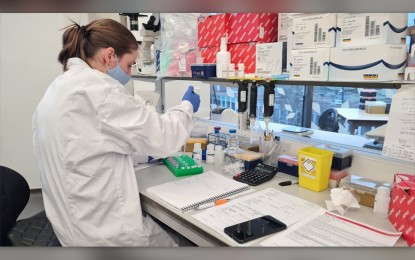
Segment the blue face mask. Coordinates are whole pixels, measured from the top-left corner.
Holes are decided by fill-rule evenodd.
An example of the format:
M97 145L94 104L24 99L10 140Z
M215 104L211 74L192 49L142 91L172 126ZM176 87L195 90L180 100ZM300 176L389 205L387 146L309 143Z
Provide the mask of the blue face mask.
M119 65L117 56L115 55L117 66L112 69L109 69L107 64L106 66L108 76L109 75L120 82L123 86L124 85L131 79L131 76L126 73L125 72Z

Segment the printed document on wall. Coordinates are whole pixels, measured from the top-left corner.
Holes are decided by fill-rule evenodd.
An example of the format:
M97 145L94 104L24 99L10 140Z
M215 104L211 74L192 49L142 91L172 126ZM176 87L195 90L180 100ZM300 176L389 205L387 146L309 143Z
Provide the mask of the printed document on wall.
M402 86L393 97L390 110L388 123L387 124L384 144L383 149L383 155L412 162L415 162L415 84Z

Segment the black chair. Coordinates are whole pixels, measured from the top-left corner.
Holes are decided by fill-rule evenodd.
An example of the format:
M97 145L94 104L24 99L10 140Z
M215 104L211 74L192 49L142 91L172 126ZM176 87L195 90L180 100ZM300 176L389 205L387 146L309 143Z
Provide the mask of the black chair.
M320 115L318 123L321 130L333 132L338 132L339 130L339 124L338 113L336 109L334 108L330 108L326 110Z
M61 246L46 215L45 211L42 211L29 218L17 220L18 217L26 206L29 200L30 194L30 189L28 184L24 177L17 172L4 166L0 166L0 221L1 229L0 246Z

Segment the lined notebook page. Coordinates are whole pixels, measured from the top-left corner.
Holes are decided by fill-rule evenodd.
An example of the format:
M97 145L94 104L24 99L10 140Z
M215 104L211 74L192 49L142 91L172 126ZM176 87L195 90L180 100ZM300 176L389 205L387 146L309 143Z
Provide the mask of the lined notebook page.
M215 201L219 199L228 197L239 192L249 189L249 185L228 178L212 171L209 171L204 173L175 181L147 188L148 193L162 200L177 209L183 212L196 208L202 204Z

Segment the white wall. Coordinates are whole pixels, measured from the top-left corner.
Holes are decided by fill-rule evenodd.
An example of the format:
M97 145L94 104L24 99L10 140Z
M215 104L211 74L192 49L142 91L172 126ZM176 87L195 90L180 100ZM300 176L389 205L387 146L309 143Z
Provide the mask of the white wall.
M0 142L0 164L11 168L21 173L29 183L30 188L40 188L40 175L34 160L32 141L32 116L37 105L51 81L62 72L61 66L57 59L61 46L61 36L64 31L60 30L71 23L68 17L77 22L83 24L87 22L87 14L56 14L49 13L45 14L35 13L26 14L18 13L0 13Z

